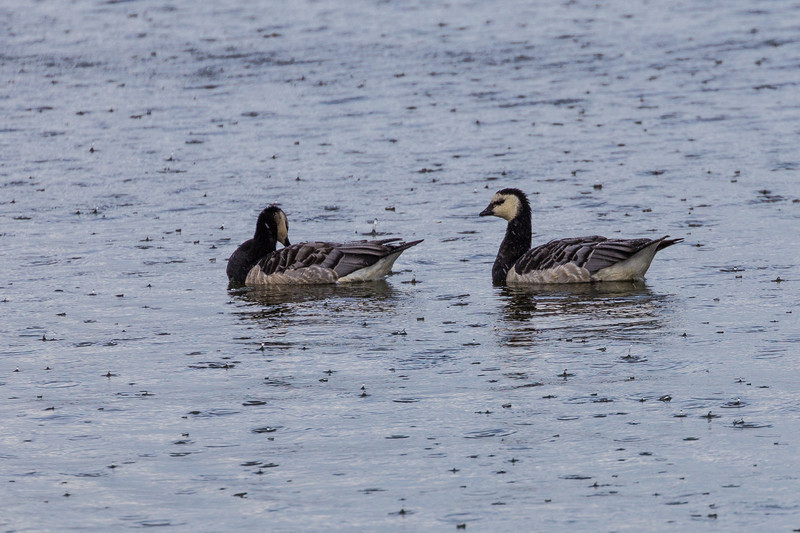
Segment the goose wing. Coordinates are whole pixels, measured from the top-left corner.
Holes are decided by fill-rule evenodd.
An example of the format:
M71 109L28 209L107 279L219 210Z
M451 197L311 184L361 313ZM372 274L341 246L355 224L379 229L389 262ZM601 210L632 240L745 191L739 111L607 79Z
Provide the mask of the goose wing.
M286 272L288 270L296 270L322 264L333 250L336 245L335 243L319 242L309 242L288 246L276 251L266 256L259 261L258 265L264 275L268 275Z
M316 266L334 271L339 278L346 276L356 271L370 266L387 256L404 250L422 241L402 243L399 238L393 238L374 241L358 241L346 243L316 242L301 243L283 248L263 258L259 263L261 270L267 275Z
M583 266L592 274L629 258L656 241L652 239L642 238L637 239L611 239L597 243L588 260Z
M610 239L600 236L587 236L554 240L542 245L533 248L521 256L515 264L515 268L519 275L539 270L548 270L569 263L573 263L586 269L592 274L602 269L629 258L645 247L654 242L652 239L643 238L639 239Z

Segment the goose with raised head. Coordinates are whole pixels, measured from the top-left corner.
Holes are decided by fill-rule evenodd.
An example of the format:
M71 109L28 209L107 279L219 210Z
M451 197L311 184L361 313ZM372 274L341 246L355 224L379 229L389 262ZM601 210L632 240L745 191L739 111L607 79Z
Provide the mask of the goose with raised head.
M258 249L267 251L250 264L250 260L255 254L235 252L233 258L239 254L241 258L234 269L237 275L246 269L243 279L238 275L235 281L250 286L277 285L297 285L339 283L379 280L386 276L401 253L423 241L403 242L399 237L372 241L364 240L344 243L328 242L308 242L290 245L288 239L288 222L282 210L279 214L265 217L267 246ZM285 244L284 248L276 251L276 241ZM234 281L231 276L231 266L229 262L229 278ZM240 250L246 245L249 241L240 246ZM257 233L261 224L257 224Z
M497 216L508 221L505 237L502 242L492 269L492 279L495 284L509 283L550 284L608 281L627 281L642 280L657 252L682 241L682 238L670 239L666 236L656 239L641 238L635 239L610 239L600 236L591 236L559 239L531 248L532 229L531 222L531 209L526 195L518 189L508 188L497 192L479 216Z
M231 284L244 284L251 269L263 258L276 250L276 243L279 242L285 246L289 246L288 231L288 220L284 212L277 205L270 205L259 213L257 221L254 237L241 244L228 259L227 275Z

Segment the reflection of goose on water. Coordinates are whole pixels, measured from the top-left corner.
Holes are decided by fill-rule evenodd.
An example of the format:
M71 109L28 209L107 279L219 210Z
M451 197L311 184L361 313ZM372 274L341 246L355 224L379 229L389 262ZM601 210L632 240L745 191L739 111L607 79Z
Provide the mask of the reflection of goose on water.
M552 285L528 284L511 284L498 288L497 296L502 304L501 322L497 331L504 343L517 346L529 346L548 338L589 338L595 342L632 341L650 342L654 337L663 336L674 316L674 303L672 295L655 293L644 282L621 282L583 283Z
M329 301L337 309L346 309L351 306L362 310L367 309L371 312L379 313L393 302L397 296L394 287L384 279L380 279L368 284L353 283L349 284L329 284L281 285L246 287L236 289L231 292L241 301L255 304L259 310L275 307L286 310L285 304L290 304L302 306L306 303L314 304L321 301Z
M642 280L655 254L660 250L682 241L683 239L669 239L665 236L658 239L610 239L600 236L594 236L558 239L531 249L531 209L526 195L518 189L508 188L496 193L487 207L479 216L495 216L506 219L508 223L505 237L499 249L492 271L493 282L497 284L508 283L521 283L536 284Z
M550 317L566 318L571 317L585 317L602 322L607 320L644 318L653 311L653 306L662 304L666 297L653 293L644 282L606 282L601 284L585 283L552 285L532 284L512 284L499 288L499 294L505 303L504 316L508 321L529 321L535 318Z
M399 238L394 238L371 241L364 240L345 243L323 242L312 242L290 245L288 239L288 222L284 212L275 206L271 206L260 213L255 236L241 245L230 258L228 268L229 281L233 284L243 284L251 286L276 285L299 285L370 281L381 279L390 272L393 264L403 251L423 241L402 242ZM282 242L286 247L276 251L276 242ZM255 257L263 250L263 255Z

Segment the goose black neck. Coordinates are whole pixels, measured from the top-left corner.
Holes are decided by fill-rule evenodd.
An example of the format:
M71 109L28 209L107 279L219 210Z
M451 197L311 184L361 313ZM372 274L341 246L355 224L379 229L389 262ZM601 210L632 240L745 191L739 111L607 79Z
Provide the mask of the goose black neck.
M276 250L276 244L269 231L265 231L266 237L257 230L256 235L251 239L241 244L231 256L228 261L227 274L230 282L237 284L245 284L247 276L252 267L256 265L258 261Z
M255 250L262 256L276 249L276 239L270 228L259 220L253 239L253 245Z
M526 252L530 249L532 233L530 208L523 206L522 211L508 223L505 237L500 246L492 271L493 283L498 284L505 283L508 272L517 260Z

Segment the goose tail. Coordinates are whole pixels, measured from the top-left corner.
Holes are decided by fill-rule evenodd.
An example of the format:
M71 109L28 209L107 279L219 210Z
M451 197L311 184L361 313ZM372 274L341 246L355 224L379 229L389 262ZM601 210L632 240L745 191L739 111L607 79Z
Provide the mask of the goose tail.
M679 238L669 239L669 235L667 235L658 240L660 241L656 251L659 251L670 246L683 242L685 238Z
M406 242L399 242L396 246L392 244L392 254L404 251L424 241L424 238L419 240L412 241Z

